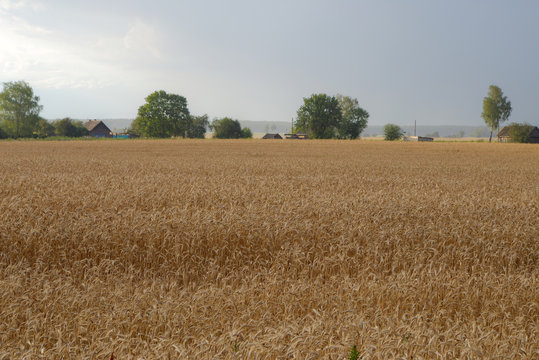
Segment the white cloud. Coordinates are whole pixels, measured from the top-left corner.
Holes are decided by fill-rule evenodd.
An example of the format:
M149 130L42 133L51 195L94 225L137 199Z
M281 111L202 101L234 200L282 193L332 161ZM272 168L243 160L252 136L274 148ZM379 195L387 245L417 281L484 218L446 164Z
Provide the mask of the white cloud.
M135 24L131 27L127 33L123 38L123 43L126 49L133 50L140 52L150 52L155 58L161 58L162 55L158 47L160 44L160 37L155 29L139 20L137 20Z
M16 1L12 0L0 0L0 10L4 10L6 11L26 8L30 8L35 11L36 11L40 10L44 8L44 4L42 2L38 1L20 0Z
M106 37L91 36L82 41L67 32L59 32L36 26L13 14L13 9L28 8L37 9L37 2L0 0L0 50L0 77L4 80L25 80L36 86L52 88L96 88L135 80L144 74L142 67L163 57L159 48L160 42L160 35L155 29L141 21L137 21L129 28Z

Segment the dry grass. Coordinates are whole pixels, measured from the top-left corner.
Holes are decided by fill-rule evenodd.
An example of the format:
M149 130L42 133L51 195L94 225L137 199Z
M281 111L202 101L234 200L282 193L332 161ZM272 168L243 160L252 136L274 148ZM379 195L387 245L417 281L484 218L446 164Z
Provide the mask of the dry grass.
M110 358L112 351L118 359L154 358L199 359L345 359L351 347L356 343L363 359L539 358L539 267L539 146L506 144L426 144L347 141L138 141L46 142L0 142L0 359Z

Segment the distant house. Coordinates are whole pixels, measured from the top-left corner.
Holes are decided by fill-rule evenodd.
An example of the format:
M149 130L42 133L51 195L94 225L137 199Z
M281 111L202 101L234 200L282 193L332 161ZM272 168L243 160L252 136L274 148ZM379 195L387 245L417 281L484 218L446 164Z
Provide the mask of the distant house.
M112 137L112 135L111 130L102 122L104 121L96 120L90 120L83 124L89 132L89 136L99 138L99 137L108 138Z
M279 134L266 133L262 138L263 139L282 139L282 136Z
M523 126L527 129L528 133L528 142L531 143L539 143L539 128L535 126L529 125L521 125ZM510 142L512 141L511 136L511 132L510 130L512 125L508 125L510 126L506 126L499 131L497 136L499 141L502 142Z

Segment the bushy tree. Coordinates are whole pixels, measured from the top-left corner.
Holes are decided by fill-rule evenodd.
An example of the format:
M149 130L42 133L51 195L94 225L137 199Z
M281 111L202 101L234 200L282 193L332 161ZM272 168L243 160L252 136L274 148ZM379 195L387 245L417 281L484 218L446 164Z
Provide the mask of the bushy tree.
M246 127L245 126L242 130L242 138L252 138L253 136L253 135L250 129Z
M303 98L304 104L297 110L297 119L295 125L295 130L309 134L311 138L324 139L333 138L337 136L337 129L342 121L342 112L338 101L336 97L325 95L327 94L314 94L307 98Z
M313 138L325 139L330 138L353 139L358 138L367 125L369 113L360 107L357 99L354 99L348 96L338 95L335 97L324 94L314 94L307 98L303 99L304 103L297 112L297 119L294 130L308 134Z
M37 136L42 138L52 136L56 135L55 134L55 126L49 122L45 119L40 117L36 125L34 133Z
M5 139L9 137L6 131L0 126L0 139Z
M53 123L55 129L55 133L57 136L74 137L80 137L88 135L89 133L88 131L81 121L73 120L69 118L64 118Z
M384 136L385 140L387 140L391 141L400 139L403 135L403 131L402 130L398 125L392 124L386 124L384 127Z
M352 99L350 96L336 95L342 114L342 118L338 126L337 132L339 138L348 139L354 139L358 138L367 126L369 116L368 112L360 107L357 99Z
M219 119L214 119L210 127L214 133L213 137L223 139L235 139L247 137L248 135L252 136L250 129L246 128L242 129L240 124L238 120L231 119L231 118L226 117Z
M33 90L29 84L23 81L7 82L3 84L3 90L0 94L0 120L2 126L10 137L31 137L39 120L39 114L43 107L39 103L39 97L34 95Z
M509 125L509 134L511 141L511 142L518 143L525 143L529 142L529 138L532 131L534 127L532 125L526 124L525 124L514 123Z
M488 96L483 99L483 111L481 115L487 125L490 129L489 143L492 139L492 134L494 130L499 130L500 124L508 119L512 110L511 103L503 93L499 87L494 85L490 85Z
M200 116L191 116L191 122L190 127L188 131L188 137L191 138L204 138L205 136L206 131L209 125L208 115L204 115Z
M141 136L163 138L175 136L187 136L191 125L191 118L185 97L175 94L169 94L162 90L156 91L146 97L146 103L139 108L137 118L133 121L132 126L133 131Z

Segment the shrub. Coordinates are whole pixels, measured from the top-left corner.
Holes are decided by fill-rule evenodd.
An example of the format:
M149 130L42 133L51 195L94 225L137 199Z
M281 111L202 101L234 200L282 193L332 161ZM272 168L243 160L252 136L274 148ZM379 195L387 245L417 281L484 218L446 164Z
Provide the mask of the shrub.
M509 125L509 134L511 141L511 142L518 143L525 143L529 142L529 137L531 132L533 128L533 126L526 124L525 124L514 123Z
M59 120L54 123L55 131L56 136L76 137L80 137L88 135L88 130L84 126L81 121L75 121L69 118L66 118Z
M231 139L246 138L252 137L252 133L250 129L246 128L242 129L240 124L238 120L231 119L231 118L226 117L221 119L214 119L210 127L214 132L213 138L227 139Z
M351 349L349 355L348 360L359 360L360 353L359 352L356 345L354 345Z
M401 128L397 125L393 124L386 124L384 127L384 136L385 140L393 141L399 139L403 136L403 132Z

